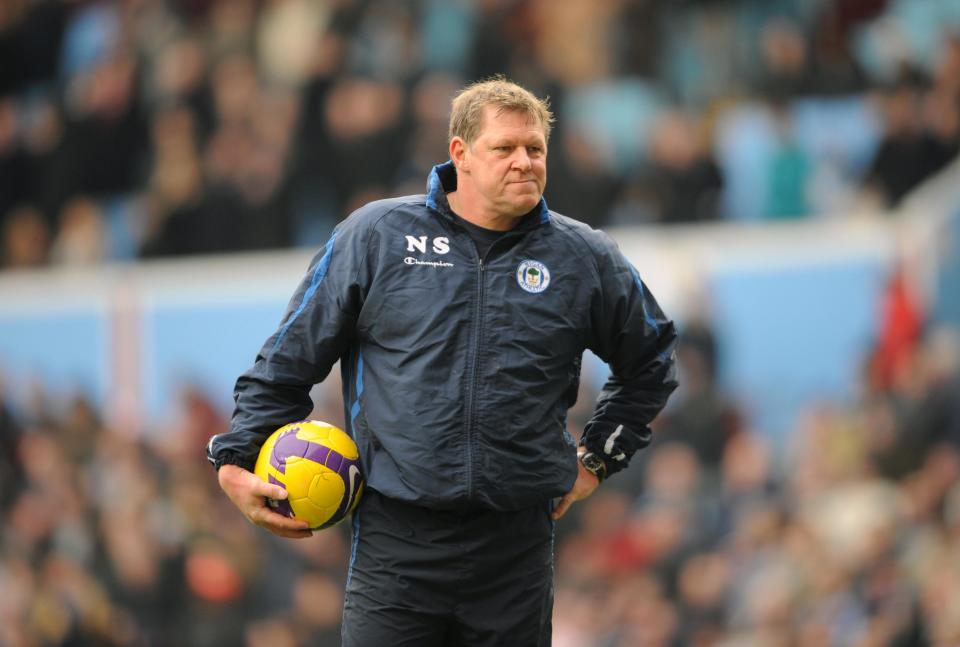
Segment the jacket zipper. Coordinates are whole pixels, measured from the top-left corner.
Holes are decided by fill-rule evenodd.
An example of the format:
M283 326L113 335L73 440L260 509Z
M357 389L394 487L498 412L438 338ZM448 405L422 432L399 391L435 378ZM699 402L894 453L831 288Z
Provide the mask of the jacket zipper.
M479 372L482 326L482 316L484 296L484 261L478 256L477 285L477 298L474 316L474 338L470 385L467 395L467 414L466 445L467 449L466 472L467 498L472 501L474 496L473 478L472 477L474 457L473 440L475 425L476 395L479 387Z
M467 499L472 501L474 496L472 475L474 458L473 439L475 430L476 404L476 393L479 387L479 374L483 313L485 306L485 280L486 260L496 245L508 238L519 235L515 232L508 232L493 242L481 258L474 244L474 253L478 263L477 276L477 298L473 324L474 328L474 339L470 386L467 393L466 416L467 423L466 434L467 455L466 468Z

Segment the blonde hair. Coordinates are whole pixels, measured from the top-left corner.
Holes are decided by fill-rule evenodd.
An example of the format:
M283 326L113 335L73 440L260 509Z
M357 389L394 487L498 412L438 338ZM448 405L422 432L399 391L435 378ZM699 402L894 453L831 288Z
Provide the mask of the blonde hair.
M540 123L544 130L545 139L548 140L554 119L549 107L548 101L537 98L533 93L501 76L497 76L487 80L474 83L461 90L453 100L449 128L449 140L459 136L469 145L480 135L485 106L495 106L498 114L504 111L513 110L525 113Z

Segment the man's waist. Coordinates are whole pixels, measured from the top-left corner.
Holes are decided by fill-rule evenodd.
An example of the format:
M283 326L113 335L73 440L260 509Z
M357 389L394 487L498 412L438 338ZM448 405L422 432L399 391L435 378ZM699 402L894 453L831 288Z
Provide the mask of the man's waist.
M537 508L564 494L569 488L564 479L557 479L556 483L546 482L542 479L521 482L510 488L492 491L481 483L474 490L474 497L467 496L466 488L458 488L454 491L443 491L428 486L399 488L390 486L393 479L378 478L374 475L367 480L368 491L410 511L413 514L421 513L431 517L440 517L452 520L474 517L488 513L516 512L531 508Z
M447 499L418 497L411 499L382 492L370 486L364 496L371 496L380 499L395 509L401 510L408 516L430 519L440 522L457 522L466 519L476 519L485 515L495 515L520 512L530 509L540 509L553 499L539 497L525 505L517 507L502 507L494 505L489 501L469 500L465 496Z

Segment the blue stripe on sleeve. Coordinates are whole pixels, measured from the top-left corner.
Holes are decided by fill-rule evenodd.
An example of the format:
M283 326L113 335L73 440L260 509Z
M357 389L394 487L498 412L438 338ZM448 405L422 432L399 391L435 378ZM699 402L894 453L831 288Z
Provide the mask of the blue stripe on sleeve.
M655 334L659 334L659 326L654 318L647 312L645 300L645 291L639 275L636 269L630 264L630 268L634 278L635 283L641 295L641 306L643 309L645 321L654 331Z
M329 268L331 262L334 244L338 234L334 233L326 244L325 253L321 258L312 276L310 285L304 294L300 304L296 310L284 325L278 335L273 347L274 351L283 340L289 329L305 308L316 292L320 284L323 280Z
M360 401L360 397L363 391L363 363L362 354L358 351L357 369L356 378L356 398L351 408L351 427L359 414L361 409Z

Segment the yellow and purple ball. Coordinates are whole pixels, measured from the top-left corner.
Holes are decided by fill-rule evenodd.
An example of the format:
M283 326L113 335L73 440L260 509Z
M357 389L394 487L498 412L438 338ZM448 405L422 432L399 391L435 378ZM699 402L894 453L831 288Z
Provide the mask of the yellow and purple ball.
M300 421L283 426L270 435L261 448L253 472L265 481L285 488L288 494L287 500L268 500L268 504L276 511L287 516L306 521L313 531L332 526L351 514L361 498L364 482L359 463L359 453L356 445L349 435L335 426L319 421Z

